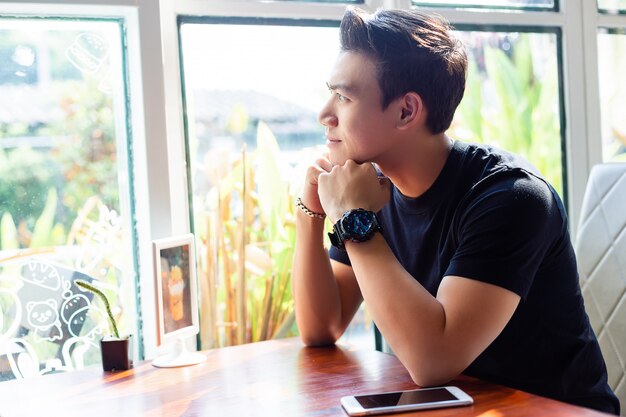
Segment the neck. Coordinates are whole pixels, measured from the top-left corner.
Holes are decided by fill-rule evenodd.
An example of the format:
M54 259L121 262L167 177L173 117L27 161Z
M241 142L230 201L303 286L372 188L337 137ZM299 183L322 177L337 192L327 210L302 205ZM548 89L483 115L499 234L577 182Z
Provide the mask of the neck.
M441 172L446 162L452 147L452 140L443 133L436 135L424 135L415 140L407 140L407 146L397 150L393 156L377 163L383 174L389 178L402 194L408 197L418 197L430 188Z

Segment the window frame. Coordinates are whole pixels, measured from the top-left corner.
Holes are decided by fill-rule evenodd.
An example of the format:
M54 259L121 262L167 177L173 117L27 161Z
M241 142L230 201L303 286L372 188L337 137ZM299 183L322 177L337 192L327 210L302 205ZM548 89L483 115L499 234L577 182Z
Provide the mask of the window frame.
M0 14L42 16L89 17L107 17L124 19L127 45L128 120L132 136L135 202L138 250L137 255L145 354L148 358L156 356L154 267L152 261L151 240L188 232L190 227L185 149L184 120L177 16L193 16L292 19L340 20L347 5L354 5L371 11L381 7L411 9L411 0L364 0L363 4L345 3L327 3L257 0L21 0L0 0ZM529 11L516 9L499 10L440 7L417 7L421 11L439 13L454 25L505 26L513 30L525 26L559 28L562 34L562 74L564 110L564 126L567 191L571 232L575 236L586 183L592 166L602 162L600 104L597 59L597 28L626 28L626 14L601 14L595 1L583 0L558 1L558 10Z
M553 5L544 7L527 5L518 6L510 5L512 6L501 5L497 6L481 5L471 5L449 4L438 4L432 1L424 0L425 1L414 0L420 4L413 4L413 8L420 7L440 8L443 9L447 8L450 9L462 9L485 10L498 10L511 12L512 11L518 11L522 12L527 11L550 12L558 12L560 5L559 0L553 0Z
M505 27L514 32L518 27L555 28L561 30L561 69L563 92L562 133L566 145L563 153L564 165L564 193L569 214L570 230L575 235L587 180L592 166L602 162L599 98L595 21L619 20L621 25L626 26L626 15L623 20L614 15L600 16L595 3L583 0L573 0L554 2L559 8L555 11L524 11L516 10L437 7L415 7L410 0L367 0L359 7L371 11L381 7L416 9L429 13L437 13L450 21L453 26ZM215 0L209 3L195 0L164 0L162 12L171 19L169 24L174 31L177 16L296 18L338 20L342 17L346 4L265 2L254 0ZM166 66L172 66L178 58L177 44L164 50ZM182 93L178 91L174 96L181 97ZM178 67L168 71L179 71ZM182 120L174 122L182 125Z
M138 323L139 358L155 356L156 342L155 291L151 244L151 240L173 234L172 221L162 221L164 216L171 217L171 198L169 189L163 185L170 183L168 155L163 88L160 23L158 6L149 1L142 1L139 8L134 0L71 0L63 3L52 0L23 0L19 3L0 0L0 15L14 17L56 18L67 19L98 19L117 20L121 22L126 50L125 57L125 90L124 94L127 143L126 149L119 149L124 158L123 166L129 174L128 180L133 200L125 204L134 204L134 212L141 214L129 220L129 227L133 228L135 275L139 277L136 288L141 288L141 304L137 305ZM122 201L128 196L120 196ZM150 140L149 147L147 141L148 136Z

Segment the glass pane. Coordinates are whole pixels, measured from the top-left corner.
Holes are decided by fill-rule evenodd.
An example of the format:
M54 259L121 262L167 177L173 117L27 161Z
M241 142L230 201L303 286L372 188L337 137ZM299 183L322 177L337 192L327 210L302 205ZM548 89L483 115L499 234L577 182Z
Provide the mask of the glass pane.
M338 52L338 29L327 27L207 24L187 24L181 26L188 125L188 143L193 194L194 228L198 243L200 288L206 307L201 313L201 339L203 348L248 342L292 335L296 332L290 286L291 264L295 239L295 199L303 182L305 169L325 144L323 127L317 122L317 113L329 96L325 83ZM363 310L347 333L353 338L363 334L373 349L373 332Z
M600 87L603 161L626 161L626 119L623 114L626 108L626 81L623 76L626 71L626 34L608 33L598 33L598 64Z
M598 8L601 12L612 13L626 13L626 0L598 0Z
M555 0L412 0L414 5L425 6L463 7L480 7L496 9L504 8L511 9L555 9Z
M119 22L0 18L0 196L0 380L27 377L82 368L100 361L99 339L110 331L103 302L74 285L76 279L87 280L107 295L122 333L135 333L135 301L133 257L130 228L128 176L126 170L126 139L121 28Z
M319 3L328 3L359 4L364 3L364 0L279 0L277 1L294 2L300 2Z
M450 133L452 137L463 140L488 143L525 156L561 194L563 187L563 177L558 79L557 48L557 35L548 33L518 33L462 31L456 33L468 50L470 64L465 95L456 113Z

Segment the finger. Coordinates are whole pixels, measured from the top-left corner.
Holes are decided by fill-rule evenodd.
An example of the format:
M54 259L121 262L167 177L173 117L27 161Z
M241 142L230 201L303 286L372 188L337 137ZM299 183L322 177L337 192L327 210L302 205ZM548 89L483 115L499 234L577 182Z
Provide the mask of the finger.
M328 158L322 157L316 161L316 164L323 170L327 172L329 172L332 170L333 166L333 165Z
M326 171L322 169L317 165L310 165L307 170L306 177L309 182L313 184L317 183L319 175L326 172Z
M330 178L330 174L325 172L321 172L323 173L320 173L317 179L317 181L319 186L323 187L323 183Z

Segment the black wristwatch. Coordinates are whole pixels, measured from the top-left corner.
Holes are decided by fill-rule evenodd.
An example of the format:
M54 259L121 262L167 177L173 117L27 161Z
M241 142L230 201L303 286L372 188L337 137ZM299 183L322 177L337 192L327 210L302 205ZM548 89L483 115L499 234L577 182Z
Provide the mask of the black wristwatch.
M382 230L375 213L361 208L346 211L341 218L333 225L333 232L328 233L332 245L340 249L345 249L344 242L348 240L355 242L363 242L372 238L375 233Z

